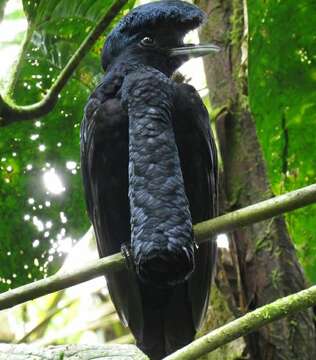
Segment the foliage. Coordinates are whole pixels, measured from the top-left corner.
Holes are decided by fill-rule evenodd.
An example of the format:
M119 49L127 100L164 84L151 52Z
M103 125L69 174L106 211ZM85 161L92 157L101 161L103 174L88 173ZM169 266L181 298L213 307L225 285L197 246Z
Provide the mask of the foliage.
M0 312L2 324L0 335L0 343L7 342L19 344L31 343L41 347L50 345L65 344L86 344L87 342L97 344L117 342L124 340L124 343L134 343L133 338L123 326L120 321L110 300L104 283L104 279L99 278L70 289L45 296L30 302L17 306L12 309Z
M50 114L33 122L22 122L2 129L0 135L0 170L0 189L1 193L0 216L2 220L0 224L1 243L0 262L7 265L0 268L0 290L5 290L9 287L15 287L50 274L57 270L69 248L88 228L88 221L85 211L80 175L79 156L79 131L84 105L89 94L102 76L99 55L105 37L99 39L93 48L81 63L72 79L61 94L58 104ZM42 0L24 1L23 5L28 22L28 30L10 89L11 93L18 104L31 104L41 99L52 84L59 73L99 18L111 4L111 0L74 0L70 2L59 0L46 1ZM43 185L43 174L50 174L51 190ZM58 175L61 179L65 190L58 186ZM135 2L129 1L128 8Z
M293 1L264 1L252 0L248 2L249 20L249 87L251 108L256 121L257 131L263 150L273 191L278 194L315 182L316 168L315 136L316 128L316 93L315 89L316 81L316 45L315 38L316 4L313 0ZM315 228L316 206L301 209L287 216L287 222L289 229L297 248L303 265L310 280L316 282L316 237Z

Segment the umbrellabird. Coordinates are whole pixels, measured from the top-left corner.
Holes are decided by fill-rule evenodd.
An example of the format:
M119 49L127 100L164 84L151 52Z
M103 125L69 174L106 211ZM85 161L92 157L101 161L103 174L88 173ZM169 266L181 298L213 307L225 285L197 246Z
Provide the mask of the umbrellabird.
M216 45L184 44L184 37L190 31L200 26L206 15L197 7L181 0L168 0L149 3L135 8L124 17L107 37L102 53L102 64L105 75L88 100L81 128L81 166L88 213L94 228L99 253L101 257L113 254L123 249L128 264L127 268L107 276L108 290L122 322L129 327L136 339L137 346L152 359L159 359L192 341L206 312L209 297L210 285L216 258L216 246L214 241L196 245L192 225L217 215L218 184L216 147L209 123L208 113L197 91L188 84L175 82L172 76L181 64L193 57L202 56L218 50Z

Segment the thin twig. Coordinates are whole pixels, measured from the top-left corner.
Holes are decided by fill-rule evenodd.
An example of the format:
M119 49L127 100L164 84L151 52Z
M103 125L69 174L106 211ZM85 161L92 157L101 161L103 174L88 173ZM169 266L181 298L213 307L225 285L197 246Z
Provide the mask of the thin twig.
M113 344L131 344L135 343L135 340L132 334L127 334L120 337L107 342L106 344L108 345Z
M118 316L115 312L105 318L101 318L87 324L77 325L74 328L73 324L56 332L51 335L38 340L31 343L36 346L43 347L60 343L63 339L65 343L65 341L67 338L90 331L95 331L99 329L103 329L104 330L109 328L113 328L114 324L121 324Z
M29 338L33 335L35 334L48 324L53 317L60 313L65 309L70 307L77 302L78 302L79 299L71 299L71 300L67 302L67 303L60 307L56 306L51 310L48 313L43 320L42 320L32 328L20 338L13 342L17 344L20 343L24 343L28 342Z

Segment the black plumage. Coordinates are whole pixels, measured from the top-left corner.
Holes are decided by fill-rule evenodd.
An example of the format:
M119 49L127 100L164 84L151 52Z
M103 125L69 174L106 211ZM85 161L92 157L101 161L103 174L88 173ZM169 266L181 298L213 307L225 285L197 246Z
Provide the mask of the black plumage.
M169 78L178 67L192 56L199 56L218 49L214 46L195 46L182 44L184 35L201 24L204 18L203 12L193 5L177 0L152 2L134 9L122 20L107 38L102 55L102 63L106 73L101 83L92 94L86 106L81 131L81 163L88 213L94 227L100 256L107 256L119 251L124 243L131 246L135 271L123 270L107 277L110 294L122 321L129 326L136 339L138 346L153 359L159 359L183 346L192 340L205 314L208 302L210 284L216 257L216 246L214 242L205 243L196 248L191 225L217 215L217 161L215 144L210 130L208 114L196 90L189 85L176 83Z

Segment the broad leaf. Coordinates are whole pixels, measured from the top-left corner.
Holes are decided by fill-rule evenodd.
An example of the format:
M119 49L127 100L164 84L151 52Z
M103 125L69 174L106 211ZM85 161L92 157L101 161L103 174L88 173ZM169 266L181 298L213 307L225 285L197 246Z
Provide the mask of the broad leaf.
M277 194L292 190L316 182L316 153L315 149L316 119L316 36L315 28L316 20L316 2L311 0L267 1L250 0L248 4L250 33L249 74L250 104L256 121L258 135L262 145L273 190ZM316 206L311 206L287 215L288 226L304 267L311 281L316 282L316 234L315 230Z

